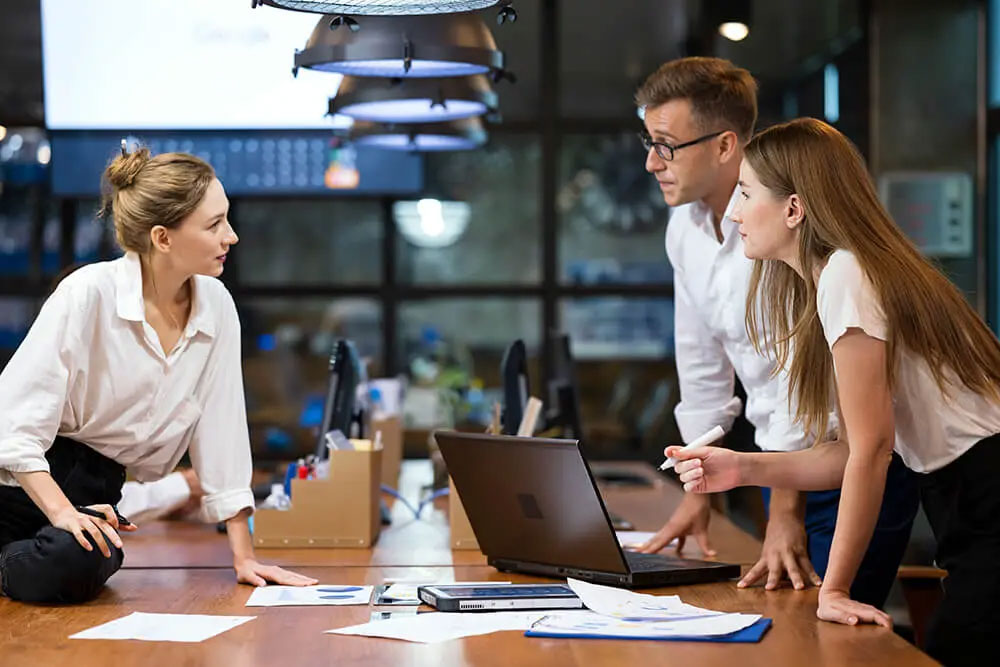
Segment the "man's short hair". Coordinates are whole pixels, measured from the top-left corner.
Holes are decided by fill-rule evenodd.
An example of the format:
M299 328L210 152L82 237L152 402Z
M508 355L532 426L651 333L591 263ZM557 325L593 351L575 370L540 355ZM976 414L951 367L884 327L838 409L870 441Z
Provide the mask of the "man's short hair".
M757 83L749 72L724 59L708 57L689 57L670 61L662 65L646 79L636 93L635 100L640 107L653 108L676 99L686 99L690 101L694 119L703 131L732 130L745 142L752 136L757 117Z

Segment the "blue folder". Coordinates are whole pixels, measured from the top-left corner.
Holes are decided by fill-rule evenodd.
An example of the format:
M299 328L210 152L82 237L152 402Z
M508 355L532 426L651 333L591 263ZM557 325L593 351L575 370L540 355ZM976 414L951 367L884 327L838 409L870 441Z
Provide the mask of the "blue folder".
M692 636L688 637L680 636L669 637L655 636L644 637L638 636L628 637L594 634L562 634L531 630L526 631L525 636L532 637L561 638L590 639L615 639L638 640L679 641L715 642L728 643L755 643L759 641L771 625L772 621L768 618L762 618L753 624L745 628L735 632L723 635L707 636Z

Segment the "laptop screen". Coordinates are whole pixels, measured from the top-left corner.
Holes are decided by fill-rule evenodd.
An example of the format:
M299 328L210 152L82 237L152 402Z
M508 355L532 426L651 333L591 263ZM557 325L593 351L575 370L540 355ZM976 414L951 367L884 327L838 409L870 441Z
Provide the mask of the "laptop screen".
M627 573L624 557L577 441L441 432L436 432L435 437L483 553L492 558L618 573Z

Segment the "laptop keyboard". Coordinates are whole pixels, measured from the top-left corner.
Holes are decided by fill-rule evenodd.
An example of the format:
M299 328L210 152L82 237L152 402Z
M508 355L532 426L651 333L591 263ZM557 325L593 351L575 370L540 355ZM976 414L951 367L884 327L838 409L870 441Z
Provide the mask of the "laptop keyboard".
M629 551L625 551L625 555L628 566L632 572L657 571L666 568L677 568L691 565L681 559L657 554L646 554Z

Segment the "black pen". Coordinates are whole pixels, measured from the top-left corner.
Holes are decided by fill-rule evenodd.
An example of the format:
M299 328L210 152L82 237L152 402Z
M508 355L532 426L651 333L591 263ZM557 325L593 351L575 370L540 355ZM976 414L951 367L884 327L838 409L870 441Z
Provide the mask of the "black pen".
M88 507L76 506L77 511L83 514L107 520L107 518L104 514L97 510ZM124 526L128 526L132 525L128 519L119 513L117 507L111 506L117 518L119 525Z

